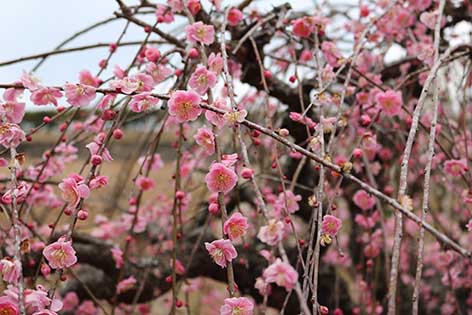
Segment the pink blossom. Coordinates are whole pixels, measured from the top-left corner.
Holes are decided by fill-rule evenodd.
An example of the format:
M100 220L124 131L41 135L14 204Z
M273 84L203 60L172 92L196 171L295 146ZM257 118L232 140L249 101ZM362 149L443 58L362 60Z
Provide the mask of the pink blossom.
M135 286L137 282L134 276L127 277L129 278L124 279L117 284L116 291L119 295L120 294L129 290L130 290L135 287Z
M157 106L159 99L153 96L149 92L145 92L137 95L132 96L132 100L129 105L131 110L138 113L141 112L146 111Z
M283 239L284 235L284 223L275 219L270 219L272 220L269 220L267 225L261 227L258 232L257 237L263 242L267 244L272 246L277 244Z
M228 24L232 26L236 26L240 23L243 18L243 14L242 13L239 9L235 8L231 8L228 13L227 20L228 20Z
M25 103L16 102L16 101L14 102L7 102L0 105L0 116L4 121L17 124L21 123L23 119L25 112Z
M304 18L299 18L293 21L292 20L293 32L296 36L304 38L305 37L309 37L314 30L314 25L308 17L302 17Z
M43 105L52 104L57 107L58 103L57 99L62 97L62 93L59 89L51 87L42 87L31 93L30 100L36 105Z
M102 140L99 140L95 139L98 141L93 141L88 144L85 146L89 151L91 155L91 156L98 155L102 157L104 161L112 161L113 159L108 149L104 147L102 150L101 154L99 154L102 144L101 143Z
M82 70L79 74L79 82L84 85L92 86L93 87L97 87L100 85L101 81L98 77L93 76L90 71L86 70Z
M36 76L35 78L32 74L26 73L28 72L23 71L23 73L21 77L20 76L20 81L23 86L31 91L33 91L41 87L40 81Z
M68 102L73 106L82 107L80 106L85 106L89 105L91 101L95 99L96 95L96 90L94 87L87 85L66 83L64 86L64 91Z
M77 261L76 253L72 246L72 241L64 241L63 239L59 239L59 240L45 247L43 251L43 255L47 260L51 268L56 269L60 269L67 268L75 264Z
M299 195L295 195L292 191L286 189L285 193L283 192L279 194L278 199L276 203L278 207L285 208L289 213L293 213L299 210L299 206L298 203L303 198Z
M9 283L16 284L18 281L21 271L22 268L21 263L17 260L13 260L6 258L5 258L0 261L0 270L2 274L3 280Z
M254 303L249 299L245 297L241 297L239 298L227 298L224 300L224 304L220 309L220 315L253 315L254 305Z
M145 73L138 73L131 78L136 82L138 86L137 87L136 92L147 92L151 91L154 87L154 81L153 77Z
M157 84L163 81L173 73L171 69L161 64L149 63L150 64L146 65L145 71L151 76L154 82L154 84Z
M245 119L247 115L247 111L244 109L237 111L232 111L226 112L223 116L224 119L226 124L233 125L238 123L242 123Z
M113 247L111 250L113 259L115 262L115 266L117 269L121 269L123 265L123 253L121 249L117 247Z
M339 65L339 60L343 58L339 50L334 43L327 41L323 41L321 48L324 55L328 64L334 68L338 67Z
M192 74L189 80L189 86L195 91L201 95L203 95L210 89L214 87L217 81L216 74L211 71L208 71L204 66L198 66L196 70Z
M337 233L341 227L342 223L342 221L336 217L331 215L325 215L323 218L321 231L322 233L331 236L329 237L334 237Z
M472 219L470 219L466 226L466 227L469 233L470 232L472 231Z
M183 123L181 122L193 121L197 119L200 115L202 111L201 107L199 106L200 100L200 96L193 91L186 91L180 90L173 93L170 98L168 102L169 112L170 115L175 117L178 122Z
M464 158L460 160L449 160L445 161L444 166L444 168L445 172L452 176L456 177L460 176L464 174L468 171L467 163Z
M180 12L184 9L183 2L182 0L167 0L167 4L169 5L173 12Z
M155 187L155 183L154 180L148 177L143 176L139 176L136 180L136 186L140 189L144 191L152 189Z
M212 155L215 151L215 146L214 135L212 131L206 127L203 127L198 129L196 135L194 135L194 139L195 139L197 144L198 144L204 148L204 154L208 155Z
M220 239L212 242L211 243L205 242L205 246L210 255L216 264L217 264L223 268L227 267L227 263L231 262L235 258L237 257L237 253L235 249L230 240L224 239Z
M89 187L91 189L97 189L102 187L107 186L109 181L107 176L101 175L99 175L90 180Z
M76 315L96 315L98 314L98 310L97 307L95 307L93 302L89 300L85 300L87 301L82 302L80 306L76 309L75 314Z
M157 4L155 13L157 21L161 23L170 23L174 21L174 16L171 7L161 4Z
M62 310L66 312L76 309L79 304L79 300L77 294L74 292L68 292L64 297L62 300L63 304Z
M190 25L186 26L185 30L187 35L187 40L192 43L195 44L198 42L205 45L209 45L213 43L215 34L213 25L206 25L200 21Z
M237 212L232 214L230 218L227 219L224 223L223 229L224 233L228 236L230 240L234 240L245 235L247 230L249 226L247 218L242 215L241 213Z
M226 122L223 116L223 115L210 111L206 110L208 111L205 111L205 118L209 121L219 129L220 129L224 126ZM229 110L229 108L225 100L223 99L216 99L213 104L213 106L219 109L225 110Z
M125 78L114 80L113 79L110 83L110 88L117 90L123 93L128 95L133 93L138 89L139 85L137 81L133 78L127 77L123 77Z
M87 198L90 192L89 187L81 181L78 182L77 179L72 176L63 179L58 186L62 193L62 199L68 203L68 209L75 209L79 203L81 198Z
M145 51L145 56L150 62L154 62L153 63L158 61L161 55L159 50L157 48L153 47L147 47Z
M288 291L294 288L297 282L298 278L298 274L292 266L288 263L282 262L280 258L277 258L276 261L266 268L263 273L263 277L267 283L276 283L278 286L283 287Z
M371 209L375 204L375 198L367 193L367 192L363 190L359 190L354 194L353 199L353 201L356 206L365 211Z
M17 315L21 314L19 312L18 303L9 296L1 296L0 299L0 314L5 315Z
M392 90L388 90L384 92L379 92L376 96L376 101L380 106L383 112L384 112L389 116L393 116L398 115L401 111L403 101L402 100L401 92L396 92Z
M4 146L6 148L13 148L18 146L19 144L25 140L25 134L24 132L19 125L11 123L4 123L0 125L0 144Z
M213 72L218 75L219 74L221 73L224 67L224 61L221 55L221 53L217 53L216 56L213 52L209 55L208 60L208 66L209 70Z
M238 177L232 168L226 166L222 163L215 163L210 166L209 173L205 176L205 180L208 188L211 192L222 192L227 193L233 189L236 185Z
M104 96L97 105L97 109L101 110L105 110L110 108L113 104L115 100L116 96L116 94L108 94Z

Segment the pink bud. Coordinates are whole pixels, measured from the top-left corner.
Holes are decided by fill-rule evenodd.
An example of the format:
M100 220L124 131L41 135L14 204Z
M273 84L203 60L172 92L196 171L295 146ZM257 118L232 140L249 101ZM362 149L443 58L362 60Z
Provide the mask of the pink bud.
M115 139L120 140L123 136L124 134L122 130L118 128L114 130L112 136L113 134L113 136Z
M254 174L254 170L253 170L250 168L243 168L241 172L241 174L242 178L246 179L250 179L252 178Z
M82 210L79 210L77 215L78 219L83 221L87 219L88 217L88 212L86 210L80 209Z
M364 126L368 126L371 122L371 117L365 114L364 114L360 117L361 121L361 124Z
M44 262L41 266L41 272L44 277L48 277L50 275L51 271L50 267L46 264Z
M283 137L288 137L289 135L289 131L287 129L283 128L279 130L279 135Z
M182 191L177 191L176 194L176 198L180 200L184 199L185 195L186 194Z
M100 165L103 161L102 157L98 155L94 154L96 155L92 155L91 160L92 165L96 165L94 166Z
M267 79L271 79L272 77L272 72L269 70L264 70L264 77Z
M195 59L199 57L199 53L197 49L196 48L192 48L192 50L191 48L188 54L188 57L191 59Z
M145 53L145 57L151 62L155 62L159 59L161 55L160 51L156 48L152 47L150 47L146 49Z
M219 210L219 205L216 203L210 203L209 207L208 209L211 214L216 215L218 214L220 209Z
M102 115L102 119L106 121L110 121L116 118L116 112L110 109L108 109L104 111Z
M229 10L227 18L228 20L228 24L232 26L237 26L243 18L243 14L242 13L239 9L235 8L233 8Z
M109 51L111 52L115 52L118 47L117 43L111 43L109 46Z
M101 69L103 69L107 67L107 60L105 59L103 59L99 61L99 64L98 64Z
M70 216L72 213L72 209L68 208L64 210L64 214L68 216Z
M353 157L356 158L361 158L362 156L362 150L358 148L355 148L353 151Z
M51 122L51 118L49 116L45 116L43 117L43 121L45 124L49 124Z

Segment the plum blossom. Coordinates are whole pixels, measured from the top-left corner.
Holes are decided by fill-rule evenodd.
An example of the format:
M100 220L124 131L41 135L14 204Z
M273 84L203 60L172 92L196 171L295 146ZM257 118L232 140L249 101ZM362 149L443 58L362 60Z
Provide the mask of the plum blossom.
M299 206L298 203L303 198L299 195L295 195L292 191L288 190L284 192L280 193L276 202L276 206L280 207L282 209L286 209L289 213L293 213L299 210Z
M254 303L249 299L245 297L240 297L238 298L227 298L224 300L224 304L220 309L220 315L253 315L254 305Z
M141 112L146 111L157 106L159 99L153 96L149 92L145 92L140 94L133 96L131 101L129 105L131 110L138 113Z
M240 23L243 18L243 14L242 13L239 9L235 8L231 8L228 12L227 18L229 26L236 26Z
M363 190L359 190L354 194L353 199L353 201L356 206L365 211L371 209L375 204L375 198L367 193L367 192Z
M325 57L327 62L331 67L335 68L339 66L339 61L343 58L339 50L334 43L327 41L323 41L322 46L321 44L321 49Z
M70 176L63 179L61 183L58 186L62 193L62 199L68 203L68 209L75 209L78 205L81 199L82 198L86 198L89 196L90 190L88 186L84 183L82 179L75 176Z
M67 101L73 106L78 107L85 106L89 105L91 101L95 99L96 95L96 89L92 86L80 84L76 84L66 83L64 86L64 90Z
M90 71L86 70L82 70L79 74L79 81L81 84L91 86L96 88L97 87L100 85L101 81L98 77L92 75Z
M148 63L150 64L146 65L145 71L151 76L154 82L154 84L157 84L163 81L172 74L172 70L164 65L152 63Z
M208 59L208 66L209 70L213 72L218 75L219 74L221 73L224 67L224 61L221 55L221 53L218 53L216 54L212 52L209 56Z
M0 105L0 118L4 121L17 124L21 123L23 119L25 112L25 103L13 101L9 101Z
M401 92L396 92L392 90L388 90L384 92L379 92L376 96L376 101L384 113L385 113L389 116L393 116L398 115L401 111L402 103L403 103L402 99Z
M193 91L186 91L180 90L173 93L170 98L168 102L169 110L169 114L175 117L178 122L183 123L181 122L193 121L197 119L200 115L202 111L201 107L199 106L200 100L200 96Z
M323 247L326 244L330 244L332 239L333 238L334 238L341 227L342 223L341 220L334 216L330 215L325 215L323 218L321 232L322 234L320 242Z
M51 268L56 269L61 269L70 267L76 263L77 261L76 253L72 246L72 241L66 241L63 239L59 239L59 240L45 247L43 251L43 255L47 260Z
M215 33L213 25L206 25L200 21L190 25L186 26L185 30L187 35L187 40L192 43L195 44L198 42L205 45L209 45L213 43L214 39Z
M0 260L0 269L4 281L9 283L16 284L18 281L21 271L21 265L19 261L18 260L14 260L7 258L3 258L5 259Z
M229 167L222 163L215 163L210 166L209 173L205 176L205 180L208 188L211 192L220 192L227 193L233 189L236 185L238 177L237 176L233 169Z
M205 112L205 118L209 121L219 129L220 129L225 125L226 121L223 115L208 110L206 111ZM224 110L229 110L229 109L228 105L224 99L219 98L214 101L213 106L219 109Z
M460 160L449 160L445 161L444 166L444 168L445 172L452 176L456 177L460 176L464 174L468 171L467 163L464 158Z
M297 282L298 278L298 274L294 268L288 263L282 262L280 258L277 258L275 262L270 265L264 270L263 275L264 280L268 283L276 283L278 286L283 287L288 291L294 288Z
M19 144L25 140L25 134L24 132L19 125L12 123L2 123L4 124L0 124L0 144L6 148L14 148L18 146Z
M58 104L58 100L57 99L62 97L63 95L61 91L57 88L51 87L42 87L32 92L30 99L35 105L45 105L52 104L55 106L59 105Z
M241 213L237 212L232 214L230 218L229 218L224 222L223 229L224 233L228 236L230 240L234 240L240 237L245 235L247 230L249 226L247 218L242 215Z
M217 264L223 268L227 267L227 263L230 263L233 259L237 257L237 253L235 249L230 240L224 239L220 239L212 242L211 243L205 242L205 246L210 255L216 264Z
M1 296L0 299L0 314L5 315L17 315L21 314L19 312L18 303L9 296Z
M24 71L23 72L23 73L21 77L20 76L20 81L23 86L31 91L33 91L41 87L40 81L39 78L36 77L31 74Z
M174 21L174 16L172 11L173 11L171 7L161 4L157 4L155 13L157 21L161 23L170 23Z
M263 242L269 245L273 246L277 244L283 239L284 235L284 223L280 221L275 219L270 219L272 220L269 220L267 225L261 227L258 232L257 237Z
M189 86L195 91L201 95L204 95L207 91L209 89L214 87L217 81L217 78L215 73L206 69L204 66L199 66L192 74L189 80Z
M310 18L306 17L302 17L292 21L293 32L296 36L304 38L305 37L309 37L314 30L315 28L313 23L312 23Z
M194 138L197 144L201 146L205 149L204 152L207 155L212 155L215 151L215 140L213 132L208 128L206 127L202 127L197 130L197 132L194 136Z

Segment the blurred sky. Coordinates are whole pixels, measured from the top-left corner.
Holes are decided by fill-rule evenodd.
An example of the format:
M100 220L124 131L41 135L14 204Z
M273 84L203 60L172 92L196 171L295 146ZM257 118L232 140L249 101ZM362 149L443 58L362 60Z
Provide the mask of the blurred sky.
M54 0L17 0L13 1L2 1L0 5L0 33L3 43L0 53L0 62L34 54L50 51L66 38L81 29L101 20L111 17L118 6L115 0L80 0L76 1ZM83 69L88 69L95 73L98 69L97 61L107 56L107 48L100 48L91 50L58 55L51 57L35 72L45 85L61 85L66 81L76 81L78 72ZM88 33L71 42L65 47L73 47L101 42L115 42L125 24L125 20L117 20ZM20 77L22 69L29 71L38 61L28 61L13 65L0 67L0 83L9 83ZM127 46L119 49L110 62L110 70L116 64L126 66L137 50L139 46ZM140 27L131 25L124 39L126 41L142 40L145 35ZM283 0L257 1L257 6L263 10L269 10L272 6L288 2ZM289 1L294 9L302 9L314 5L310 0ZM142 15L141 18L152 23L155 15ZM237 4L241 1L225 0L223 6L233 3ZM137 4L138 0L124 0L129 5ZM161 0L157 2L165 3L165 0Z

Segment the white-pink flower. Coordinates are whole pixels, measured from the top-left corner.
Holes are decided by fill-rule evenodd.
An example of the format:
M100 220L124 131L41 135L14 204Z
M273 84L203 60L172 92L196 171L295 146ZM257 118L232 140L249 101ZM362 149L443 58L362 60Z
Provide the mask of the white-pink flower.
M242 215L241 213L237 212L235 212L226 220L223 227L224 233L228 236L230 240L234 240L240 237L245 235L247 230L249 226L247 218Z
M178 122L182 122L193 121L197 119L200 115L202 111L201 107L199 106L200 102L200 96L193 91L186 91L180 90L173 93L170 98L168 102L169 112L170 115L175 117Z
M153 96L149 92L145 92L140 94L132 96L132 100L129 105L131 110L138 113L141 112L146 111L152 108L155 108L159 101L159 99Z
M259 230L257 237L263 242L267 244L272 246L277 244L283 239L284 235L284 223L275 219L270 219L272 220L269 220L267 225L261 227Z
M264 270L263 275L264 280L268 283L276 283L278 286L283 287L288 291L294 288L297 282L298 278L298 274L294 268L288 263L282 262L280 258L277 258L276 261L269 266Z
M91 101L95 99L96 95L96 89L92 86L80 84L76 84L66 83L64 86L64 90L67 101L73 106L80 107L89 105Z
M254 303L249 299L245 297L240 297L238 298L227 298L224 300L224 304L220 309L220 315L253 315L254 305Z
M18 260L14 260L6 258L0 260L0 269L4 281L9 283L16 284L18 281L21 271L21 264Z
M195 44L198 42L205 45L209 45L213 43L214 39L215 33L213 25L206 25L202 22L199 21L191 25L186 26L185 30L187 35L187 40L192 43Z
M205 242L205 246L210 255L216 264L217 264L223 268L227 267L227 263L231 262L235 258L237 257L237 252L230 240L224 239L219 239L221 240L216 240L210 243Z
M192 74L189 80L189 85L191 89L192 89L201 95L204 95L208 89L212 88L216 85L217 79L216 74L213 72L208 70L203 66L199 66Z
M371 209L375 204L375 198L367 193L367 192L363 190L359 190L354 194L353 199L353 201L356 206L365 211Z
M47 260L51 268L56 269L60 269L67 268L75 264L77 261L76 253L72 246L72 241L64 241L63 239L59 239L59 240L45 247L43 251L43 255Z
M213 163L210 167L209 173L205 177L205 179L207 186L211 192L220 192L227 193L233 189L236 185L238 177L232 168L227 166L222 163Z
M197 130L197 132L194 136L196 143L204 148L204 154L208 155L212 155L215 151L215 146L214 135L212 131L208 128L206 127L202 127Z
M81 181L77 181L77 178L74 176L69 176L71 177L64 178L62 182L58 186L62 193L62 199L68 203L68 209L75 209L79 203L81 198L87 198L90 192L89 188L86 184Z

